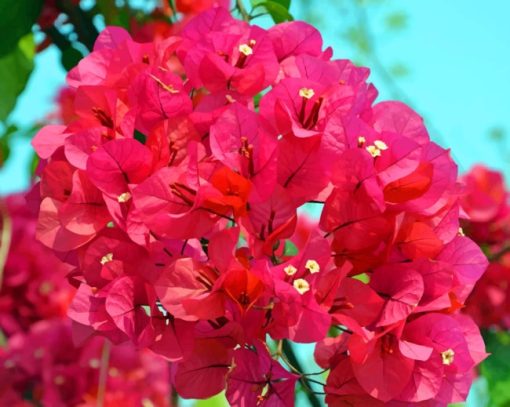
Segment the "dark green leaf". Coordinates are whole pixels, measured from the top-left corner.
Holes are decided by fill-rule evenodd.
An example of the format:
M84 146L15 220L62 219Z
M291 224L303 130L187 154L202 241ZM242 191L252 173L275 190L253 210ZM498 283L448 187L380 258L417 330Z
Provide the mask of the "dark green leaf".
M0 169L7 160L10 154L10 146L13 134L17 132L18 130L17 126L11 124L8 126L0 137Z
M104 16L106 25L111 25L120 26L129 30L131 18L133 16L132 11L127 4L121 7L117 6L115 0L97 0L97 6L101 14Z
M82 53L75 48L73 47L69 47L62 52L61 58L61 62L64 68L68 71L69 71L76 66L83 57Z
M31 34L22 38L17 46L11 53L0 58L0 77L4 79L0 83L0 121L5 121L16 103L17 98L25 87L34 66L33 61L35 48L32 36Z
M30 161L30 174L35 174L37 168L40 160L36 153L34 152Z
M251 0L251 3L252 7L256 7L260 6L265 3L268 2L276 3L282 6L287 10L289 10L291 2L290 0Z
M487 380L489 388L489 393L491 401L490 405L495 407L510 406L510 333L506 332L501 332L485 331L484 335L487 351L491 353L488 359L483 362L479 371Z
M137 130L135 130L134 134L134 138L141 143L144 144L146 143L146 136L142 133Z
M288 8L281 4L281 1L270 0L272 1L266 1L258 3L256 7L261 7L265 8L276 24L287 21L292 21L293 19L292 15L289 13Z
M285 8L287 10L289 10L290 6L290 0L271 0L274 2L279 4Z
M0 57L8 54L14 50L21 38L30 32L40 13L43 2L43 0L0 0L0 31L2 34L2 39L0 42Z

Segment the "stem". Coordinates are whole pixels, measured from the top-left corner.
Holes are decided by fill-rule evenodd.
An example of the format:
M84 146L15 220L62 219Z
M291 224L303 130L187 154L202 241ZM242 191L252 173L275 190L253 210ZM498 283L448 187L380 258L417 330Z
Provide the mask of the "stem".
M2 225L0 245L0 291L2 287L5 266L8 256L11 243L12 233L12 221L6 207L2 204L0 207L0 212L2 221Z
M321 403L319 399L315 393L314 393L310 384L311 380L302 374L302 369L300 364L289 341L283 340L279 342L278 349L281 353L282 358L289 367L289 368L300 375L300 380L306 393L309 402L311 406L316 407L321 407Z
M501 259L505 254L510 253L510 246L505 246L497 252L491 254L487 256L489 261L492 263L493 262L495 262Z
M241 15L243 20L249 22L250 20L250 16L243 4L242 0L236 0L236 7L238 11L239 11Z
M100 365L100 369L98 382L97 401L97 407L104 407L104 403L106 391L108 375L110 354L111 348L111 344L106 338L103 347L101 357Z
M353 334L353 331L348 329L348 328L337 325L333 325L330 327L335 328L339 330L344 333L351 334Z
M318 372L312 373L303 373L303 376L314 376L321 375L328 371L330 369L325 369L323 370Z
M172 386L171 395L171 406L176 407L178 407L179 401L179 397L177 391Z

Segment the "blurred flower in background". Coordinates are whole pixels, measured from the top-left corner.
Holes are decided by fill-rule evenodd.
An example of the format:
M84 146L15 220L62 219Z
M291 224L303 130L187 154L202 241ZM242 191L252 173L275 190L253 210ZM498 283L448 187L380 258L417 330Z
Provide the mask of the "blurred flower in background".
M66 276L72 271L47 248L35 240L36 214L30 211L23 196L18 194L6 197L0 201L2 242L2 260L7 247L9 252L0 274L0 405L91 406L97 405L131 407L170 406L169 363L146 350L139 351L129 344L113 347L103 338L96 337L80 344L72 337L71 321L67 317L67 309L75 290L67 281Z

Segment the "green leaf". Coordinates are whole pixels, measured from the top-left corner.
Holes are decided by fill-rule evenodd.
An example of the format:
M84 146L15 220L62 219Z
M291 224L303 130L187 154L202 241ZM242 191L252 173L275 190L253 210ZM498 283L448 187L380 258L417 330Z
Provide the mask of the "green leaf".
M61 62L66 71L69 71L76 66L83 57L82 53L74 47L70 47L65 49L62 53L61 58Z
M270 0L270 2L277 3L284 7L287 10L289 10L291 1L289 0ZM268 1L266 0L251 0L251 3L252 7L257 7Z
M97 0L96 5L100 13L104 16L106 25L111 25L120 26L124 28L129 29L130 25L130 21L133 14L127 3L123 6L118 6L116 0Z
M284 255L287 256L294 256L298 254L298 249L292 241L288 240L285 241L284 251Z
M35 52L35 48L32 35L30 34L21 39L17 47L11 53L0 58L0 77L4 79L0 83L0 121L4 121L15 106L18 97L25 87L34 66L33 60Z
M206 400L199 400L193 405L196 407L227 407L228 405L225 398L224 394L223 392L213 397Z
M39 164L40 159L39 158L35 152L32 153L32 159L31 157L30 164L29 173L32 175L34 175Z
M22 37L31 32L32 27L39 15L43 4L43 0L0 0L0 28L2 35L2 39L0 42L0 57L8 54L14 50Z
M142 308L146 315L150 317L151 315L151 307L148 305L141 305L141 309Z
M510 406L510 333L506 332L501 332L485 331L484 335L487 351L491 353L488 359L483 362L480 369L480 374L487 379L489 390L489 394L491 401L490 405L495 407Z
M17 126L11 124L8 126L0 137L0 169L7 160L10 154L10 146L12 137L18 130Z
M366 284L368 284L370 282L370 278L368 274L364 273L361 274L359 274L352 277Z
M265 8L268 13L272 18L275 23L281 23L287 21L292 21L293 19L292 15L288 12L288 5L287 7L281 3L289 3L291 2L272 0L270 1L256 2L255 7L261 7Z
M145 144L146 142L146 136L142 133L137 130L135 130L134 134L134 138L142 144Z

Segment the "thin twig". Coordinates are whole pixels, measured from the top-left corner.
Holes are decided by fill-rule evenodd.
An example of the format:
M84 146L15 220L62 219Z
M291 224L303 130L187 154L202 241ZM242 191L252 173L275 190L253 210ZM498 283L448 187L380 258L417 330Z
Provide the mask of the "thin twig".
M106 339L103 345L100 363L100 369L98 382L97 401L97 407L104 407L104 403L105 399L107 383L109 367L109 363L111 347L111 343Z
M250 16L243 4L242 0L236 0L236 7L238 11L239 11L241 15L243 20L249 22L250 20Z
M0 245L0 291L2 287L5 266L8 256L11 243L12 233L12 221L6 206L2 204L0 207L1 218L2 220L2 225Z
M311 380L307 377L301 373L302 369L300 364L295 354L291 344L287 340L283 340L279 342L279 349L281 353L282 358L292 371L300 375L300 380L302 384L309 402L311 406L316 407L321 407L321 403L318 397L316 392L314 392L310 384Z
M505 255L509 253L510 253L510 246L505 246L497 252L490 254L487 257L490 262L495 262L499 260Z

